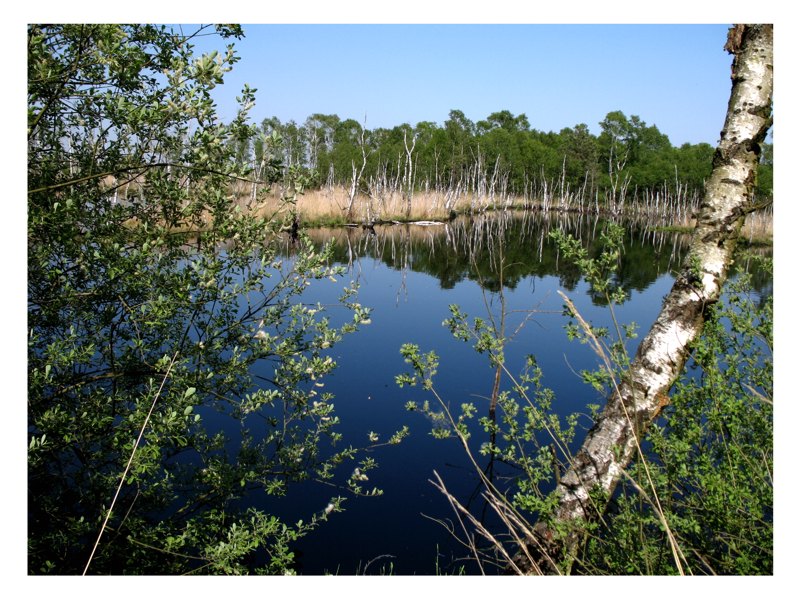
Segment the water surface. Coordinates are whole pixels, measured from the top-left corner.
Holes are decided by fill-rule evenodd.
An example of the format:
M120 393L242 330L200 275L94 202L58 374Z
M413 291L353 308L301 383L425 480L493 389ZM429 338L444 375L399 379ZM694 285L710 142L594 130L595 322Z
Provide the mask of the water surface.
M504 352L508 371L519 374L531 354L544 371L544 384L556 393L556 413L585 412L587 403L603 403L603 397L580 380L579 371L596 367L598 360L588 347L567 339L559 289L568 295L584 318L601 327L614 324L604 298L593 295L575 268L566 263L547 233L561 227L594 248L604 223L599 219L563 215L549 219L529 213L517 215L510 214L465 218L446 225L334 229L308 232L318 244L335 238L335 261L347 267L346 279L360 284L359 303L372 308L371 323L332 348L339 366L326 381L326 390L332 392L346 443L364 446L371 431L384 440L404 425L412 434L398 446L379 447L371 454L381 466L370 474L369 484L385 491L381 497L347 499L344 512L336 514L297 545L298 571L305 574L339 573L344 574L392 572L398 574L477 572L467 550L448 529L463 537L450 504L431 483L436 471L454 496L477 515L488 514L481 505L477 474L457 439L437 440L430 435L431 423L420 413L405 410L408 401L436 400L420 388L398 388L394 376L408 370L398 350L406 342L437 353L441 359L435 385L438 395L455 410L464 402L475 404L479 416L488 413L495 372L486 357L453 336L441 323L450 316L449 305L456 304L472 318L500 320L503 310L508 341ZM627 292L627 301L615 310L620 323L636 322L643 334L651 326L671 285L689 236L653 231L644 226L626 224L625 252L620 265L619 282ZM288 520L321 511L335 490L311 481L291 490L289 496L270 506ZM304 300L334 305L341 289L326 280L312 284ZM488 436L476 423L470 443L476 451Z

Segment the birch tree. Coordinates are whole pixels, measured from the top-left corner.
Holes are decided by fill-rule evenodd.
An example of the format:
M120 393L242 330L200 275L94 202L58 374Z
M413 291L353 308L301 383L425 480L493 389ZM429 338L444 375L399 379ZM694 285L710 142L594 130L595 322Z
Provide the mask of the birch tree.
M414 132L410 147L407 138L408 130L404 128L403 135L403 140L406 160L404 166L403 177L406 199L406 218L410 219L412 205L412 201L414 181L414 164L412 157L417 142L418 134Z
M645 431L669 402L668 392L683 370L691 343L700 334L707 309L718 300L731 263L737 238L746 214L750 210L761 146L772 123L773 54L773 25L736 25L730 30L725 49L733 55L731 93L720 143L714 156L713 169L699 213L689 252L653 326L640 345L627 373L620 381L555 491L558 500L555 510L536 524L524 550L517 555L515 562L528 572L550 573L559 572L559 565L569 569L574 556L584 539L587 524L601 515L630 461L640 452L640 441Z
M346 209L346 215L348 220L352 220L353 214L353 207L365 169L367 165L367 159L368 155L366 139L366 126L360 128L359 141L359 146L361 157L361 164L357 167L354 158L351 162L352 168L352 176L350 188L348 194L348 203Z

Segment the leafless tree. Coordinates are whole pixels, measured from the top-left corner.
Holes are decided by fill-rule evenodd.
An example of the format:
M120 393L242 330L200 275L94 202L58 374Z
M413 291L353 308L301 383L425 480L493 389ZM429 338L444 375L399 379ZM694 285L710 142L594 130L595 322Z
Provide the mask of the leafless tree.
M406 218L410 218L412 205L412 200L414 181L414 164L412 158L413 152L415 148L418 135L415 133L412 137L411 146L409 147L408 138L408 129L404 129L403 139L405 151L405 159L403 180L406 197Z

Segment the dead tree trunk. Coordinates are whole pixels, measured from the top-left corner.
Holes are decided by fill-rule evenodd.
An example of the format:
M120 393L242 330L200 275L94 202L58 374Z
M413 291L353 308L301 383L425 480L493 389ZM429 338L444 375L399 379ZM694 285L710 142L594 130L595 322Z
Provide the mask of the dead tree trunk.
M412 201L414 182L414 163L412 159L412 155L415 147L418 135L415 133L412 138L412 143L410 148L407 141L407 136L408 130L404 128L404 136L403 140L406 155L406 159L403 178L406 191L406 219L410 219L412 208Z
M667 393L682 371L688 355L688 346L700 333L707 307L718 300L752 193L760 146L772 123L773 55L773 29L771 25L750 25L732 27L725 49L733 54L732 89L725 123L688 255L655 323L641 344L626 376L608 402L556 490L560 502L551 517L536 524L527 549L535 565L520 553L515 560L528 572L555 572L555 562L563 560L569 565L583 541L586 523L598 517L622 476L622 472L637 452L642 435L669 400Z
M346 216L349 222L353 220L353 208L363 174L367 164L367 160L368 152L365 138L366 134L366 127L362 127L359 142L362 159L360 167L356 167L355 161L352 161L352 178L351 185L348 196L348 203L346 209ZM367 224L372 225L369 222Z

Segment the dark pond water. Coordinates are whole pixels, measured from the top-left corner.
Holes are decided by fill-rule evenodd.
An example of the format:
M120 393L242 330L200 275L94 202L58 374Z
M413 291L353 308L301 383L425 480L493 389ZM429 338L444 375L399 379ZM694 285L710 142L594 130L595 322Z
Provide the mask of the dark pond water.
M347 499L344 512L335 514L296 546L298 572L305 574L338 573L348 575L360 573L426 574L476 571L468 551L447 528L462 536L449 503L429 481L438 472L450 492L476 515L490 515L481 504L477 475L456 438L439 440L430 435L431 423L420 413L405 410L408 401L436 400L421 388L398 388L394 376L407 370L399 351L404 342L418 344L424 351L435 350L441 359L435 389L452 408L471 401L480 415L488 413L495 373L486 356L476 352L470 344L455 339L441 323L450 316L449 305L456 304L472 318L499 319L504 310L506 334L516 333L505 348L506 366L511 373L520 373L529 354L535 356L544 373L544 384L556 393L554 408L560 414L586 410L586 405L604 400L576 374L596 366L597 359L586 346L567 339L559 289L569 296L583 316L596 325L611 325L609 310L558 252L547 232L560 227L591 244L604 226L600 220L566 216L545 220L540 216L507 214L433 226L389 226L371 231L359 229L318 230L309 233L316 242L336 238L336 261L347 266L347 278L360 283L359 303L372 308L371 323L332 348L338 367L324 389L333 393L345 444L366 445L371 431L385 440L404 425L412 432L400 445L377 448L371 455L379 464L368 482L384 491L381 497ZM671 284L689 236L654 231L629 223L619 277L628 297L615 316L622 323L637 322L641 333L648 331ZM305 483L269 508L287 519L305 519L323 509L334 492L321 484ZM305 300L334 304L341 288L325 280L311 286ZM470 441L475 451L488 437L477 424Z

